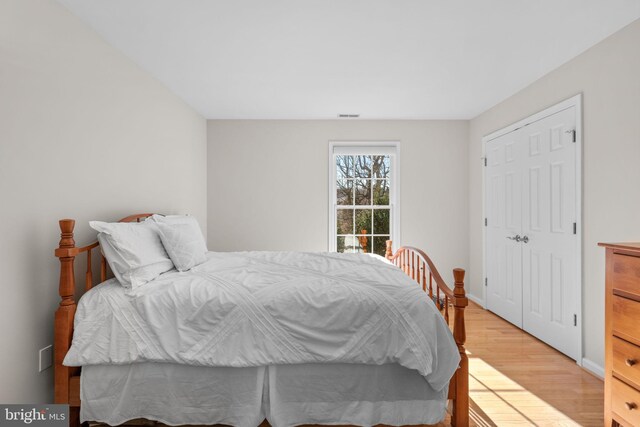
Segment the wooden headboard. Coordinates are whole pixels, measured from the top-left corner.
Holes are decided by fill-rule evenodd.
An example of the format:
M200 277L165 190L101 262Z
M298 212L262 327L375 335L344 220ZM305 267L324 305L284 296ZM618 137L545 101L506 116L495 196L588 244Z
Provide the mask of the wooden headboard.
M59 246L55 251L55 256L59 258L61 265L59 287L59 293L61 300L55 313L54 328L54 403L69 403L69 384L72 376L78 375L80 368L65 367L62 363L71 344L73 333L73 327L76 304L75 292L76 287L74 267L75 257L86 252L87 265L85 275L85 291L90 290L94 282L92 267L92 251L100 246L98 241L82 247L77 247L74 238L75 219L61 219L59 223L61 234ZM100 283L107 279L107 262L100 250L96 250L100 257ZM148 213L129 215L118 222L139 222L154 214Z

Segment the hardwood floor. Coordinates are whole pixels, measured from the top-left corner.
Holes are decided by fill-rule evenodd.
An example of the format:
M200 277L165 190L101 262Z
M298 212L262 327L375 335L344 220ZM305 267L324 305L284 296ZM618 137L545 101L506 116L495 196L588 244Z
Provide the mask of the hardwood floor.
M466 311L467 339L470 367L471 426L505 426L526 425L549 426L602 426L604 413L603 402L603 381L581 368L572 360L497 316L472 303Z
M472 303L466 311L467 339L470 367L471 426L483 427L494 426L603 426L603 381L579 367L572 360L495 315ZM450 426L448 420L437 427ZM136 425L155 425L146 421Z

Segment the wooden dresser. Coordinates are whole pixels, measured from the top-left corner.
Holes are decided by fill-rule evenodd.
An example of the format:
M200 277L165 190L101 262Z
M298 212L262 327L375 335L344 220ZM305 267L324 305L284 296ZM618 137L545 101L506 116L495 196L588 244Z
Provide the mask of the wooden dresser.
M628 243L606 244L599 244L606 248L606 284L605 307L605 425L640 426L640 243Z

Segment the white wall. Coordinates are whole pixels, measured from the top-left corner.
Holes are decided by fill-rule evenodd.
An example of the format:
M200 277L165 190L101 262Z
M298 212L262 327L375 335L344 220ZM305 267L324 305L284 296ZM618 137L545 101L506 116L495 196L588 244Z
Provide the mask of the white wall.
M596 246L598 242L636 241L640 238L640 86L640 20L635 22L508 99L472 120L470 124L469 158L470 252L470 290L477 297L482 297L482 150L481 137L578 93L584 93L583 108L583 279L584 357L602 367L604 363L604 250Z
M159 83L110 46L59 4L51 0L3 0L0 4L0 290L0 403L52 402L52 369L38 373L38 349L52 343L54 311L59 301L57 288L59 264L52 254L59 240L58 218L76 218L77 244L85 244L95 237L86 223L91 219L115 220L127 214L144 211L173 212L191 212L205 225L206 213L206 121Z
M431 256L445 278L450 281L452 267L467 267L468 255L468 160L467 155L468 127L466 121L292 121L208 120L208 224L209 228L208 241L211 250L275 250L326 251L328 247L328 145L330 140L399 140L401 145L401 231L403 244L424 248Z

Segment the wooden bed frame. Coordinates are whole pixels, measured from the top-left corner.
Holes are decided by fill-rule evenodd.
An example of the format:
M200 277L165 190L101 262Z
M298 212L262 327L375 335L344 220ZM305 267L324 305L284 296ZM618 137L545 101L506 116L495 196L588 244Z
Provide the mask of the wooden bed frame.
M410 277L418 282L436 305L449 325L449 306L452 305L454 313L452 331L461 358L459 368L450 380L448 393L448 397L452 402L451 425L457 427L467 427L469 423L469 381L468 358L465 347L466 332L464 312L468 302L464 288L465 269L453 268L454 284L453 291L447 286L430 258L420 249L407 246L400 247L394 255L392 248L392 240L387 240L385 257L400 268ZM433 281L436 285L434 288Z
M92 254L98 252L100 259L100 282L107 280L107 263L99 248L98 241L83 247L75 247L74 234L75 220L62 218L59 222L61 233L61 239L55 253L61 264L59 290L61 301L55 314L54 327L54 402L60 404L70 404L70 427L79 427L80 393L80 380L81 368L66 367L62 363L71 345L73 334L74 317L76 309L76 294L79 299L83 292L76 292L74 265L75 258L86 253L85 292L94 286L94 277L92 269ZM466 338L464 311L468 303L464 288L464 269L453 269L454 283L454 290L447 286L431 260L422 250L411 247L402 247L394 254L392 250L392 240L386 242L386 258L404 271L408 276L417 281L428 294L449 324L449 307L453 306L453 335L461 357L460 366L450 381L448 398L452 400L451 425L458 427L467 427L469 422L468 359L464 346ZM119 222L140 222L153 214L148 213L127 216Z

